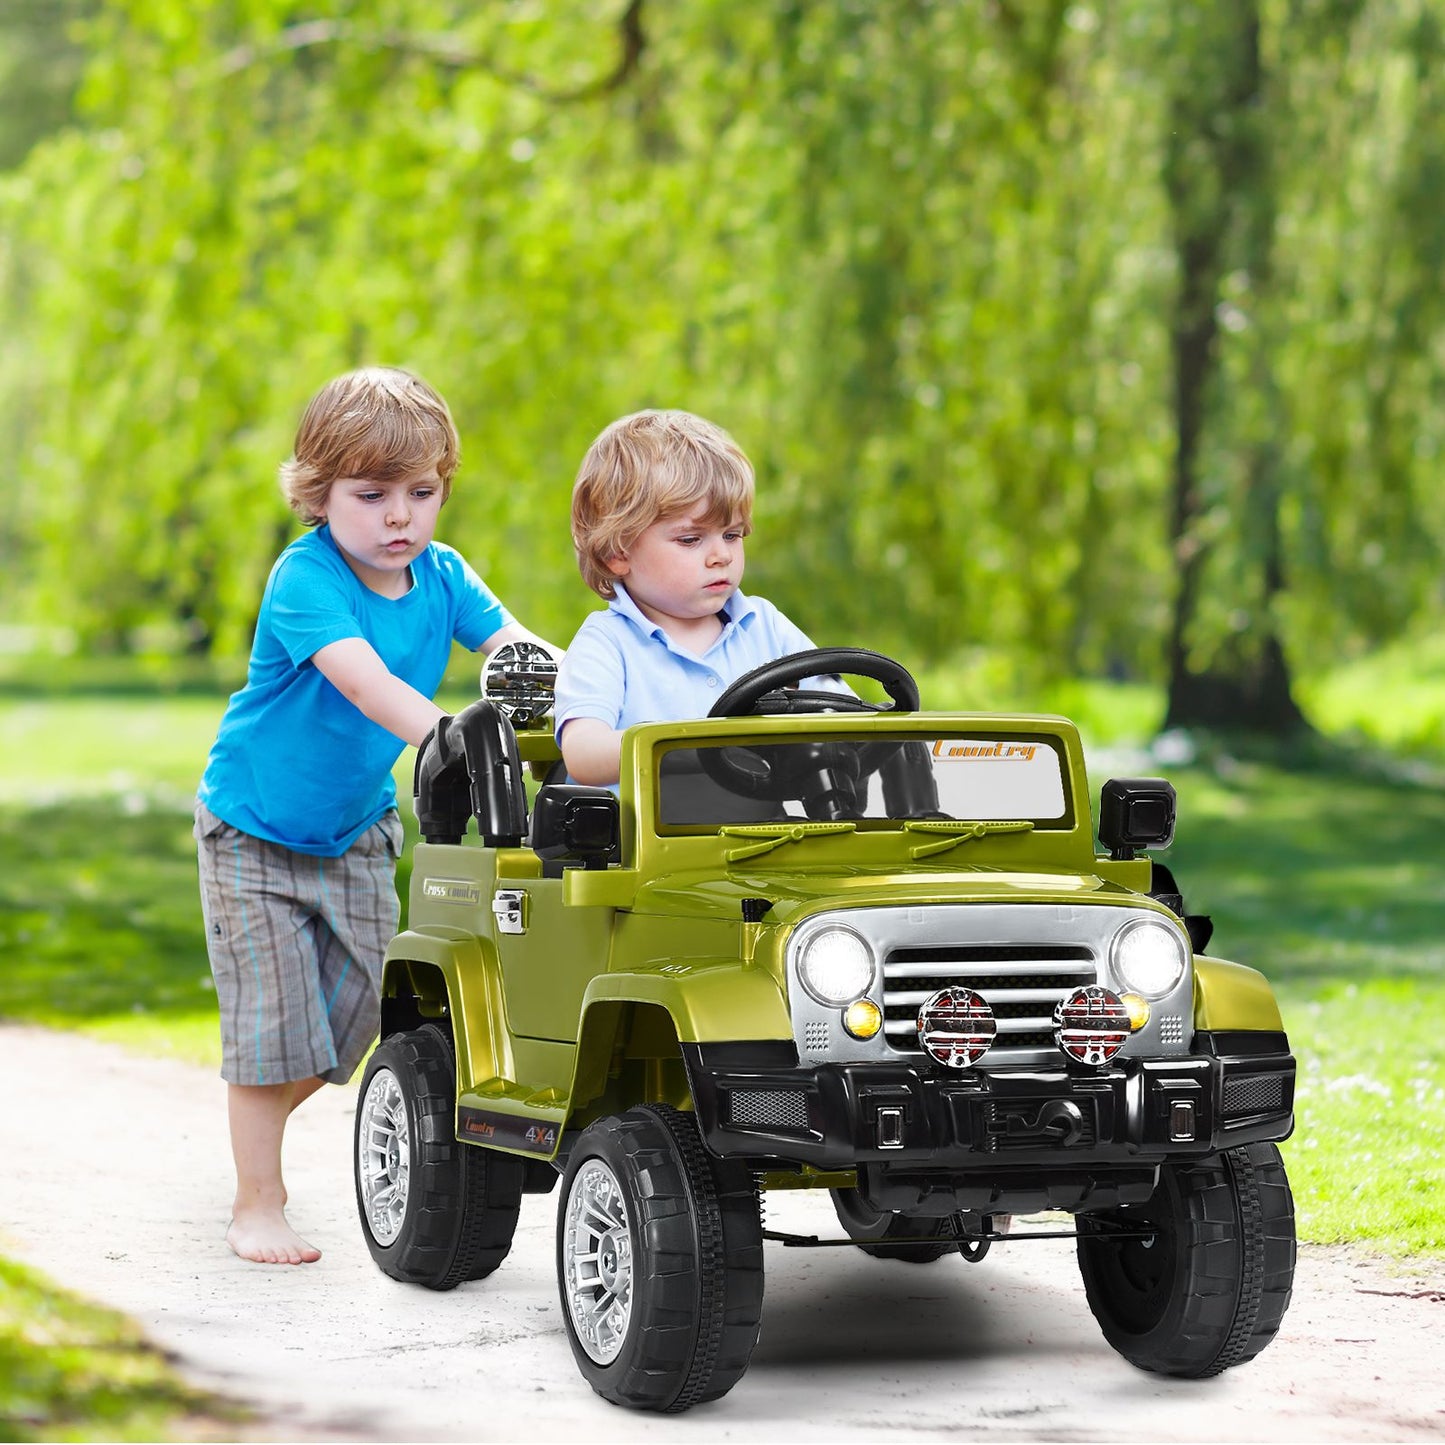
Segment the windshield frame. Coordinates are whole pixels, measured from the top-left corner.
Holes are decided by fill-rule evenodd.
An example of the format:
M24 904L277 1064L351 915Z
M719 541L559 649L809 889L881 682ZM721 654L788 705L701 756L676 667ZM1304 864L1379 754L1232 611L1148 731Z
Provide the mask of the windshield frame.
M645 815L648 828L660 839L717 837L721 829L766 824L767 818L740 815L729 819L664 822L661 814L668 789L659 772L667 755L709 746L774 746L810 740L868 743L882 741L983 744L989 746L1046 748L1055 756L1062 809L1052 817L1010 812L1006 821L1027 822L1037 833L1073 833L1082 817L1089 820L1087 796L1081 787L1082 753L1073 725L1060 718L962 714L864 715L851 713L710 720L706 734L700 735L697 725L674 725L671 735L657 736L650 751L649 805ZM905 833L906 817L880 816L850 819L858 835ZM947 822L957 822L960 834L977 821L1005 821L1001 811L988 810L981 817L963 816L940 818L928 827L935 836L944 836ZM782 820L771 815L777 827L802 818L793 814Z

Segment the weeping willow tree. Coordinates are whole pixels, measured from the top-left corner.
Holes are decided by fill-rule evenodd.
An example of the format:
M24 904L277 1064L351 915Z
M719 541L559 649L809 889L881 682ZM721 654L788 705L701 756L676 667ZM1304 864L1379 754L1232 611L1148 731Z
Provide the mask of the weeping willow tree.
M1440 71L1441 17L1437 7L1227 0L1177 12L1157 37L1171 117L1163 168L1177 262L1171 329L1176 429L1169 522L1178 584L1167 646L1169 723L1290 732L1305 724L1291 691L1290 653L1302 663L1388 638L1442 599L1436 582L1442 535L1431 506L1433 458L1441 440L1441 297L1434 279L1445 243L1445 219L1430 198L1445 171L1445 79Z
M225 655L244 649L266 567L291 527L272 480L305 399L332 372L373 359L415 366L449 396L463 435L463 470L442 526L531 624L565 637L591 602L576 577L566 525L569 484L585 444L612 417L644 405L687 405L731 428L759 468L758 528L748 576L824 641L868 641L916 663L1007 655L1021 673L1110 671L1170 681L1172 721L1294 723L1250 703L1328 647L1372 645L1436 607L1440 527L1425 496L1438 409L1431 186L1445 134L1435 77L1436 10L1369 3L1156 8L1145 4L727 3L344 3L302 18L274 0L109 5L90 31L80 121L55 133L0 183L0 274L16 324L0 340L0 404L24 521L8 557L11 604L73 627L93 645L125 646L147 625Z

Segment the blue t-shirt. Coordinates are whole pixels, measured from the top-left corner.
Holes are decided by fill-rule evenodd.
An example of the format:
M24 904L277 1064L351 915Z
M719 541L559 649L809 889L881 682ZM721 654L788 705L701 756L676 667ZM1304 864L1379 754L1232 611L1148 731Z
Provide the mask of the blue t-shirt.
M365 716L310 661L319 649L342 639L363 638L394 674L430 698L443 679L453 639L472 651L514 619L455 549L433 541L411 564L412 587L398 599L385 598L366 587L349 568L325 524L290 543L274 564L263 596L245 686L230 698L199 789L199 799L217 816L243 832L305 854L337 857L396 804L392 769L405 743Z
M642 613L621 583L615 583L616 594L606 610L588 615L562 659L556 685L554 715L558 739L566 722L576 718L595 718L620 731L635 723L705 717L723 691L746 672L789 654L814 648L813 642L768 600L734 592L722 612L723 632L701 657L675 644L662 627ZM809 685L842 687L834 679L809 680Z

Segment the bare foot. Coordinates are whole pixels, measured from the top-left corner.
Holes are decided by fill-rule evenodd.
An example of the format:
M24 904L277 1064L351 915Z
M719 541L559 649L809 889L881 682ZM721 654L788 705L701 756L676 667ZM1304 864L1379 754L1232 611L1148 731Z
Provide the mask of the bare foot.
M314 1262L322 1256L320 1251L296 1234L280 1209L273 1211L259 1210L237 1213L229 1225L226 1235L228 1245L238 1257L257 1263L293 1265Z

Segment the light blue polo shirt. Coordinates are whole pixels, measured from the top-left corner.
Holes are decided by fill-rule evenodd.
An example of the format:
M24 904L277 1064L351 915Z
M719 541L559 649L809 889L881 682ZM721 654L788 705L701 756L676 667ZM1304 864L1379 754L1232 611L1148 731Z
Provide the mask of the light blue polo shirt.
M244 688L231 696L197 794L210 811L240 831L304 854L337 857L396 804L392 769L405 743L361 713L311 662L314 653L331 643L356 636L369 642L392 673L431 698L445 673L453 639L472 651L514 619L459 553L434 541L410 565L412 588L395 600L373 592L357 579L324 524L289 544L274 564L263 597Z
M554 716L558 738L568 720L593 717L620 731L635 723L705 717L724 690L746 672L791 653L812 649L815 644L768 600L734 592L721 613L724 628L716 640L701 657L675 644L663 629L644 615L619 582L607 609L587 616L562 660L556 686ZM808 680L810 686L842 687L835 679Z

